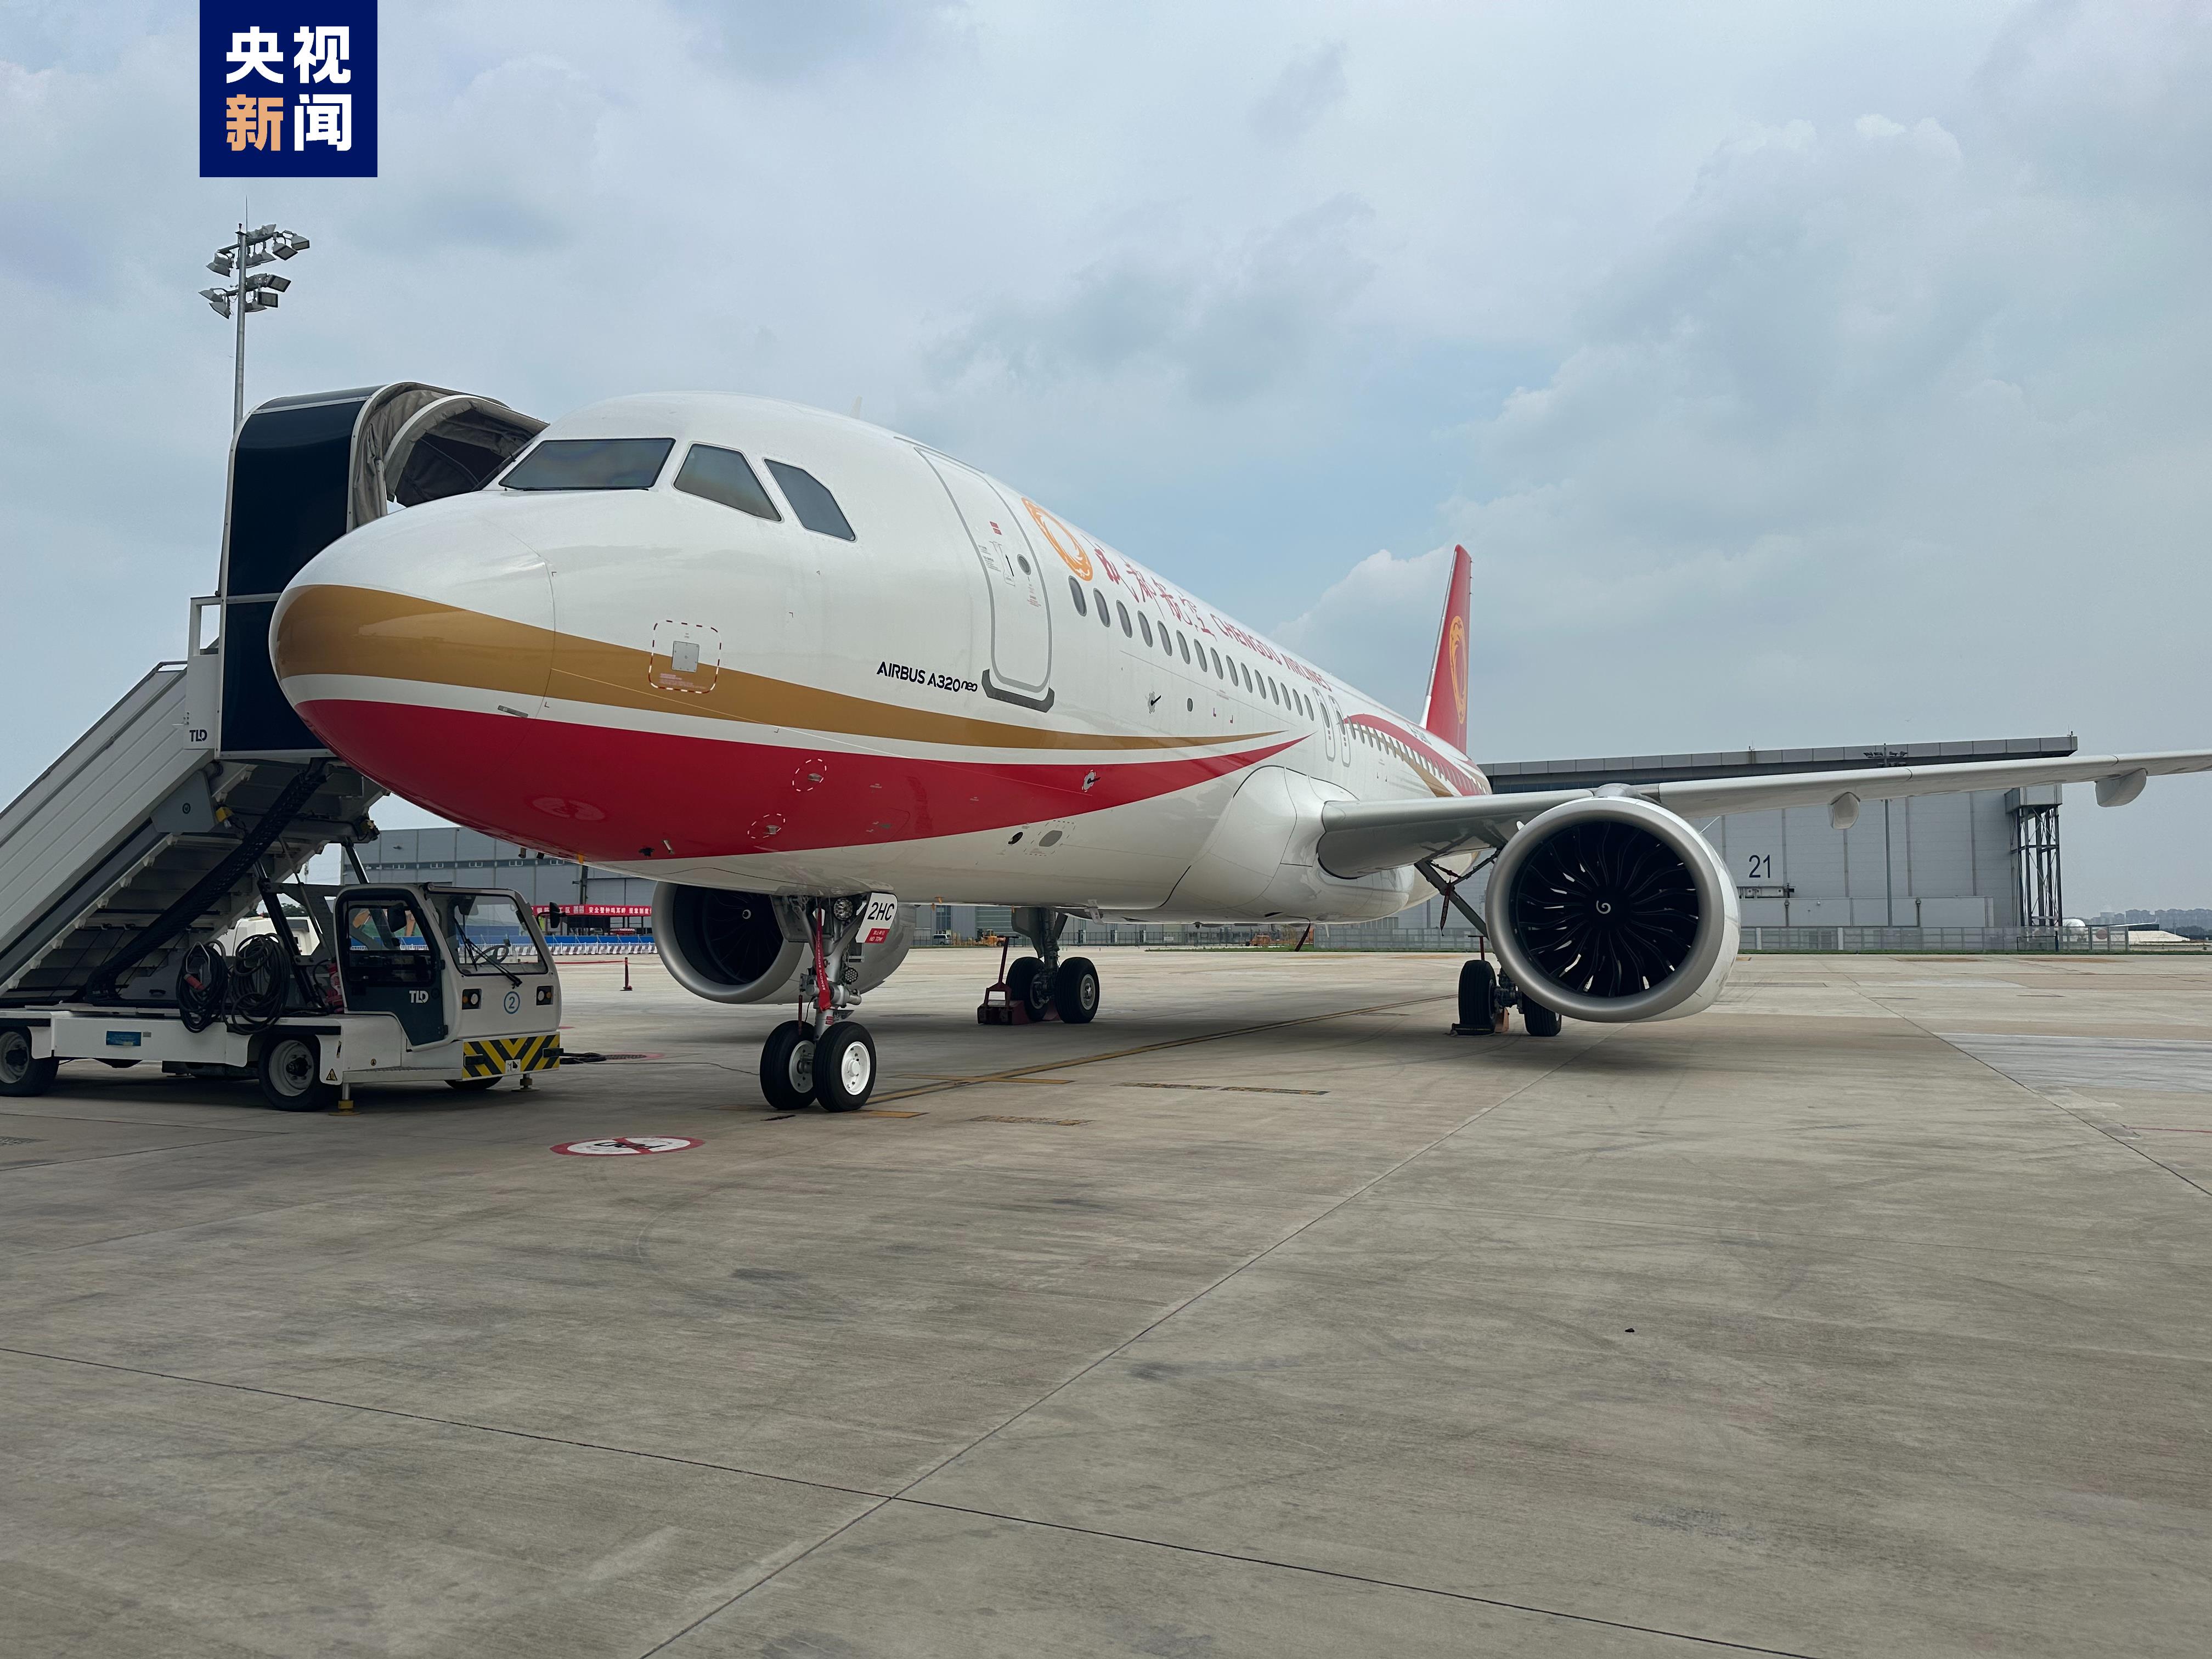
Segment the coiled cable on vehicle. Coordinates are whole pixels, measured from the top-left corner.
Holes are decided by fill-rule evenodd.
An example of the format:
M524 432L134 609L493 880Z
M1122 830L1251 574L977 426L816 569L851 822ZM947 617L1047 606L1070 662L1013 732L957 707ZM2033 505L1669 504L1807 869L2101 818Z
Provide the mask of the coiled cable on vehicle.
M197 1033L204 1030L221 1016L228 985L230 964L219 943L207 939L191 945L182 958L177 985L177 1002L181 1023L188 1031Z
M258 1030L274 1024L285 1012L292 976L291 963L281 943L271 935L256 934L241 944L231 969L229 1006L233 1017L240 1024Z

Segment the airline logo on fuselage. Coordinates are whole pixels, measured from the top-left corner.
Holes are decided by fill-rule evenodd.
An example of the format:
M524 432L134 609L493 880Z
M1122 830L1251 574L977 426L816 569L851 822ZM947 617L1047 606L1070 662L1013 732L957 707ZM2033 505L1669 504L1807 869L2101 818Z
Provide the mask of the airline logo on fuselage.
M1091 556L1078 537L1061 521L1027 497L1022 497L1023 504L1047 539L1068 567L1080 579L1086 581L1093 580L1094 569Z

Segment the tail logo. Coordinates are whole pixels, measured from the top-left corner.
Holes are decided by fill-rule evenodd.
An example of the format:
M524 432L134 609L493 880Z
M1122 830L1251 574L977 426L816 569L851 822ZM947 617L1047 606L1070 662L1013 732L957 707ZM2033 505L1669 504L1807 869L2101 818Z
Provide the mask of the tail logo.
M1466 624L1463 618L1455 615L1450 620L1447 648L1447 659L1450 665L1451 688L1458 716L1463 722L1468 709L1468 671L1466 650Z

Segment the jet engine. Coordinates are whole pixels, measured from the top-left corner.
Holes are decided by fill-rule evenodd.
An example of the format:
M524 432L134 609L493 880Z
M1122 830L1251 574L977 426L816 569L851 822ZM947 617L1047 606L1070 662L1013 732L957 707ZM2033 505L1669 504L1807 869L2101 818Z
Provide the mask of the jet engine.
M1493 866L1486 894L1487 929L1506 975L1533 1001L1561 1015L1592 1022L1617 1023L1682 1017L1701 1011L1716 999L1738 951L1739 914L1736 892L1711 847L1688 822L1660 806L1626 795L1580 799L1557 806L1528 821L1506 845Z
M679 984L699 997L727 1004L760 1003L794 995L809 957L810 936L802 900L661 882L655 888L653 909L655 939L663 961ZM846 986L857 994L883 983L903 960L913 941L912 913L902 908L889 940L848 951L844 964Z

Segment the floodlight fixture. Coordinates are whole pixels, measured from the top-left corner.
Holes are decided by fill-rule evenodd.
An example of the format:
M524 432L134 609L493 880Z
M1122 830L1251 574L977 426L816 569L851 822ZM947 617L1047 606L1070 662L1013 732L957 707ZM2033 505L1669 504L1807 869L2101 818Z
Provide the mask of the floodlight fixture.
M288 260L310 246L308 239L270 223L251 228L240 224L230 246L217 250L207 268L219 276L237 278L230 287L199 290L217 314L234 323L234 434L242 426L244 413L245 318L254 313L278 308L281 294L291 286L290 278L266 274L246 274L254 268L277 259Z

